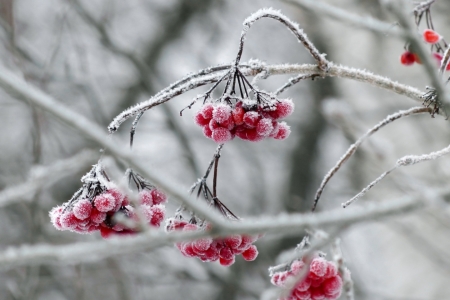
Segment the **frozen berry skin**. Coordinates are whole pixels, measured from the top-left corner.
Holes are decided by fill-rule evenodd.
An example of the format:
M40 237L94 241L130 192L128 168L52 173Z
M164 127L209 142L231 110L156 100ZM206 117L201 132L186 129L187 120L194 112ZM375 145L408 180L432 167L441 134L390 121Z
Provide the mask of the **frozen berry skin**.
M150 190L145 190L147 189L143 190L139 193L139 198L141 206L142 205L146 205L151 206L154 204L153 199L153 197Z
M401 54L400 59L401 64L406 65L406 66L413 65L415 62L415 57L413 53L407 51Z
M232 113L233 120L235 124L236 125L240 125L244 124L244 120L243 120L245 112L245 110L241 107L235 107L235 108Z
M206 119L201 112L200 110L195 116L195 120L196 124L198 124L200 126L204 126L208 124L209 124L210 119Z
M215 108L214 106L213 115L213 120L219 123L222 123L228 120L231 116L231 109L228 105L224 104L218 104Z
M212 131L209 126L209 125L203 127L203 132L204 136L205 136L212 139Z
M245 113L243 119L245 125L249 127L247 128L255 128L260 118L260 116L258 113L258 112L253 111L249 111Z
M235 261L235 257L233 256L232 258L228 260L221 257L219 258L219 262L222 266L226 266L227 267L233 265Z
M90 217L91 212L92 210L92 206L91 202L87 199L82 199L75 203L72 210L76 218L80 220L84 220Z
M430 44L435 44L439 42L442 38L436 31L429 29L425 29L423 33L423 38L425 41L426 42Z
M291 133L290 126L288 126L285 122L281 122L280 124L279 122L278 130L275 136L274 135L274 139L281 140L283 140L287 138L290 134Z
M111 211L115 208L116 204L115 203L115 199L111 194L107 193L104 193L99 195L94 198L94 204L97 209L98 210L102 212L107 212Z
M151 190L152 200L153 198L153 204L155 205L164 203L167 201L167 197L165 193L160 190L161 189L156 188L156 189Z
M255 260L258 255L258 251L256 247L257 246L252 245L246 250L242 253L242 257L247 261L251 261Z
M231 140L232 139L232 135L230 131L229 130L225 128L220 127L215 129L214 129L212 133L212 139L217 143L221 144Z
M268 118L264 118L258 121L256 128L256 133L257 131L258 135L266 137L270 135L273 130L272 120Z
M283 99L278 102L276 106L276 111L279 119L282 119L292 114L292 113L294 109L294 103L289 99Z
M205 119L209 120L212 119L213 115L214 106L210 103L206 103L205 106L204 104L200 110L200 112L204 118Z

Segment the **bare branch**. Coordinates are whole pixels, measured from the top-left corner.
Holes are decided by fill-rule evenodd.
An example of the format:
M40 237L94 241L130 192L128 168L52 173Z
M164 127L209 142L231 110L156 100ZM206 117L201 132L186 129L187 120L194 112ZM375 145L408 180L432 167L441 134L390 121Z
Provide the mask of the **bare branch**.
M86 168L90 164L94 162L99 158L95 151L88 151L83 151L67 159L61 160L49 166L36 166L32 168L29 175L29 179L24 183L4 189L0 193L0 207L2 207L22 201L31 201L37 192L43 188L50 185L59 180L64 178L69 175L79 172Z
M312 210L314 211L321 196L327 184L336 173L343 165L356 151L361 144L369 137L383 127L395 121L395 120L415 114L430 112L431 110L430 108L422 107L413 107L412 109L400 111L387 117L368 131L362 136L353 144L350 146L343 156L339 159L335 165L324 177L321 184L316 192L316 193Z

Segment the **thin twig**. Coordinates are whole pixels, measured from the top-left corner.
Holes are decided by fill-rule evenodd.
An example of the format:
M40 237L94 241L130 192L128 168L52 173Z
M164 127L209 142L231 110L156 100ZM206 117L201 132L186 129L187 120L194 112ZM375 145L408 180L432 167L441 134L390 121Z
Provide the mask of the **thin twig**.
M313 206L312 211L314 211L321 196L327 184L336 173L343 165L356 151L361 144L369 137L383 127L393 122L398 119L412 115L421 113L430 112L431 108L421 107L413 107L412 109L400 111L387 117L369 130L354 143L348 149L345 153L337 162L333 168L329 170L327 174L324 177L321 184L316 192Z
M274 94L277 95L281 94L282 93L294 85L302 80L311 78L313 80L318 77L320 77L320 75L318 74L300 74L300 75L290 78L287 83L283 85L283 86L276 90Z

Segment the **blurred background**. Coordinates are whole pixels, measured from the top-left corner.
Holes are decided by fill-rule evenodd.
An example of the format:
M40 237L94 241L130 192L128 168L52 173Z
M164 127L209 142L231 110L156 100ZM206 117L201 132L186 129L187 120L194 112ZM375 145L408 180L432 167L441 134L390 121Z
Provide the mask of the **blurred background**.
M127 107L147 99L158 91L191 72L232 61L237 50L243 20L259 8L268 7L279 9L302 27L321 52L334 63L367 70L424 90L429 81L421 65L406 67L400 64L399 57L404 50L404 42L389 35L375 33L313 13L292 3L272 0L131 0L127 1L109 0L0 0L0 60L3 65L24 77L27 81L105 128L114 117ZM282 142L271 139L253 143L236 139L224 147L220 165L218 192L222 201L237 215L243 217L310 211L315 192L326 173L357 138L388 115L420 104L402 96L348 79L328 78L301 82L280 96L293 98L297 110L287 120L293 130L289 139ZM197 259L183 257L175 247L164 247L152 252L120 256L100 261L71 265L29 266L0 271L0 299L258 299L271 286L267 268L281 262L280 253L293 248L300 242L304 232L285 238L269 235L256 242L261 255L253 262L244 262L240 256L232 267L225 268L216 263L203 263ZM343 255L354 279L356 299L411 300L450 298L450 220L448 207L437 205L425 210L353 226L341 233ZM0 190L27 182L34 165L50 165L73 156L85 149L99 150L98 146L45 113L0 91ZM198 106L179 117L179 113L204 87L185 94L144 114L137 129L134 150L142 160L142 165L168 176L186 190L206 169L216 147L213 141L205 138L192 117ZM427 113L397 121L370 138L330 182L319 203L318 210L336 209L396 162L402 155L427 153L446 147L450 143L448 123L440 115L433 120ZM37 192L0 207L0 249L18 245L39 243L62 244L101 239L99 234L83 235L55 230L50 224L48 210L68 200L81 185L80 179L97 159L95 155L70 169L54 173ZM445 157L393 173L354 205L377 201L390 201L402 196L445 187L450 177L450 158ZM242 61L255 57L269 64L286 63L314 63L309 54L280 23L266 19L256 23L248 32ZM355 14L377 18L395 26L395 19L375 0L322 0ZM450 38L450 4L445 1L437 1L432 10L435 26L439 33ZM257 86L273 92L290 78L287 74L259 81ZM127 145L132 121L127 121L112 138L119 144ZM171 216L179 204L169 200L167 216Z

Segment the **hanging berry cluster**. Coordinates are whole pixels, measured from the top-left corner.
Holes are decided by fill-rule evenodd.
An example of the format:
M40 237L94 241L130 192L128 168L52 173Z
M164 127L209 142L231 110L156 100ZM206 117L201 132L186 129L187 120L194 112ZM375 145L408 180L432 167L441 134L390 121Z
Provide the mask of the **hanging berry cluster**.
M430 2L430 3L424 6L420 5L414 10L416 26L419 27L424 17L425 17L426 24L427 28L421 32L421 34L423 41L432 46L430 50L432 57L436 60L438 68L440 66L443 59L443 54L448 45L441 35L436 31L435 31L431 15L431 6L434 2ZM401 55L400 60L402 64L407 66L412 65L415 63L422 64L420 59L416 52L408 43L405 47L406 51ZM450 70L450 66L446 66L446 71Z
M279 300L334 300L340 297L343 282L336 266L333 262L328 261L321 257L315 257L309 265L302 260L297 260L292 263L289 270L273 273L271 280L272 284L281 287L285 287L290 280L295 280L296 277L301 276L300 280L294 285L288 297Z
M252 86L238 68L236 65L222 79L203 95L203 105L199 111L195 114L195 122L204 129L202 134L220 144L230 141L236 136L244 140L256 142L270 137L279 140L284 140L290 135L290 127L284 122L278 121L288 116L294 111L294 103L289 99L279 99L274 95L264 91L259 90ZM225 89L221 97L215 101L210 98L212 92L227 75L228 78ZM197 98L187 107L191 107L199 98Z
M54 227L59 230L67 230L82 234L100 231L102 237L106 238L112 235L118 235L133 234L139 231L136 226L129 228L115 221L119 215L131 220L136 224L139 219L134 208L129 202L126 196L111 182L100 164L96 164L86 175L82 177L83 186L74 195L72 199L61 205L53 208L49 213L51 221ZM165 194L151 185L138 175L128 170L130 178L133 178L140 191L139 196L140 208L149 225L159 227L164 218L165 212L165 208L163 204L167 199Z
M289 99L281 99L283 100L274 99L272 103L260 105L257 101L248 101L241 99L237 99L237 102L233 105L222 103L215 104L211 103L204 104L200 110L196 113L195 118L196 123L203 128L204 135L218 143L224 143L231 140L236 136L242 139L255 142L270 137L279 140L286 139L290 133L290 127L284 122L277 121L288 116L293 112L294 106L293 102Z
M235 261L235 256L241 254L244 260L249 261L255 260L258 254L257 247L253 244L258 238L254 236L242 235L234 235L223 238L204 238L189 242L176 243L176 246L185 257L196 257L205 262L210 262L219 261L220 264L224 266L231 266ZM168 232L176 230L183 231L198 231L209 230L210 226L205 222L202 224L189 223L181 218L171 218L166 221L167 223L166 229Z

